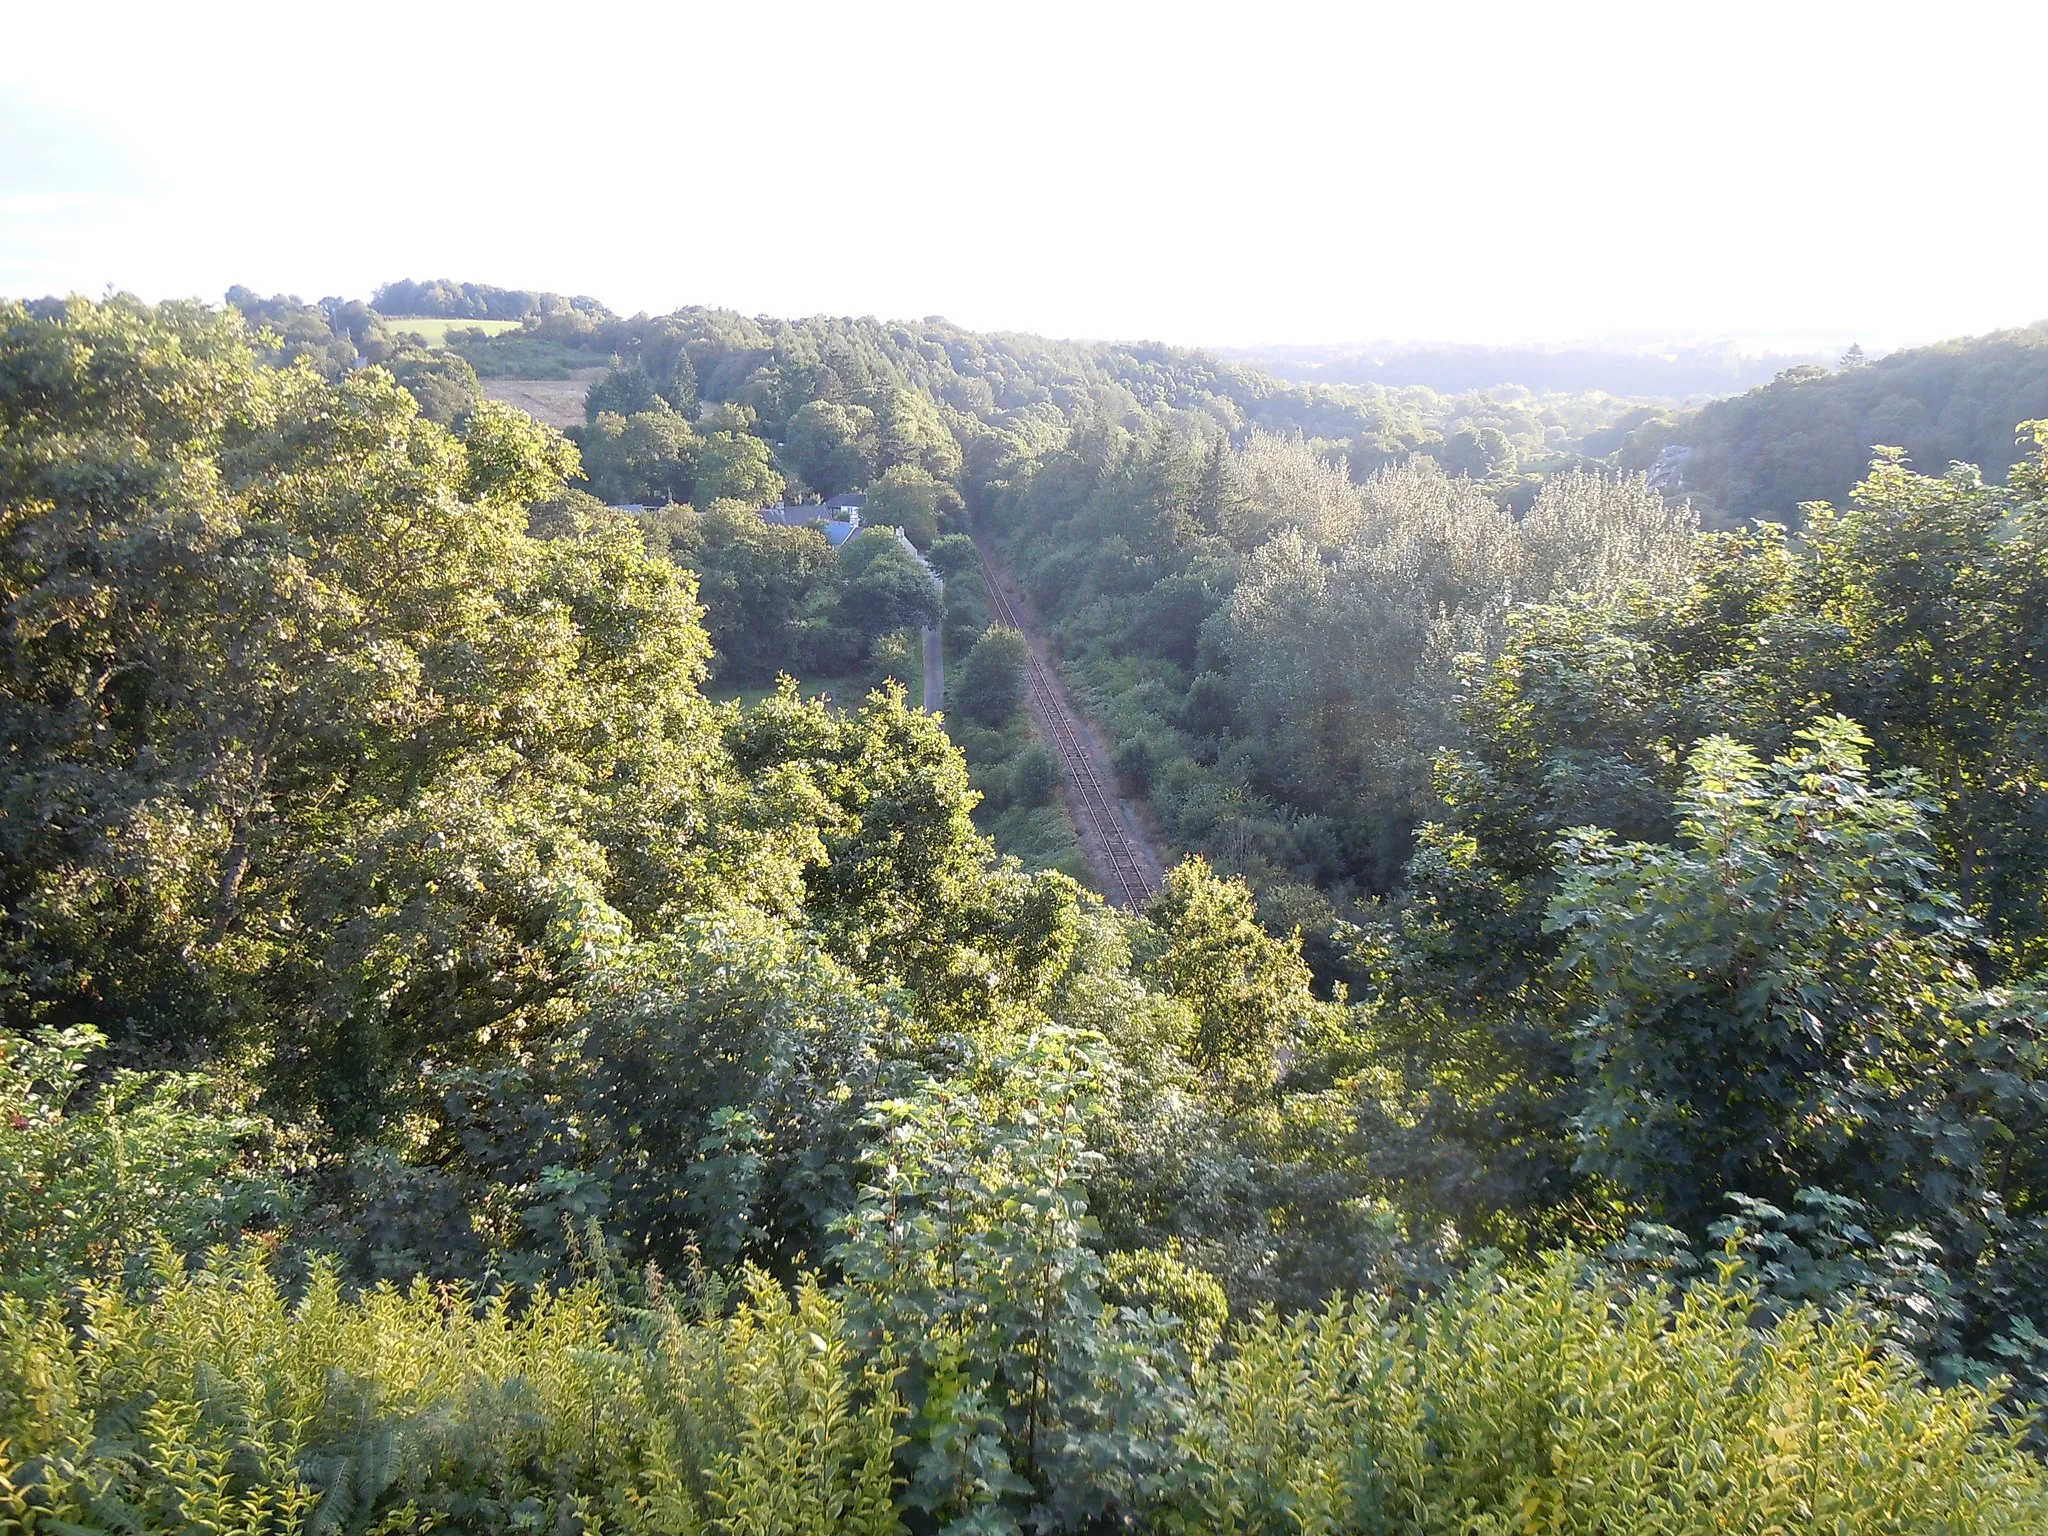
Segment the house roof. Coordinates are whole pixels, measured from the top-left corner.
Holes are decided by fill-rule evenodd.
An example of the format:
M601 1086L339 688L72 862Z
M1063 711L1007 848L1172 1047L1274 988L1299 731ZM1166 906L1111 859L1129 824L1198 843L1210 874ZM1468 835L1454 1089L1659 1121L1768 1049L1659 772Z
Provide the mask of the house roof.
M836 549L861 529L859 505L837 505L833 502L790 504L780 503L759 509L764 521L773 525L789 527L818 527Z

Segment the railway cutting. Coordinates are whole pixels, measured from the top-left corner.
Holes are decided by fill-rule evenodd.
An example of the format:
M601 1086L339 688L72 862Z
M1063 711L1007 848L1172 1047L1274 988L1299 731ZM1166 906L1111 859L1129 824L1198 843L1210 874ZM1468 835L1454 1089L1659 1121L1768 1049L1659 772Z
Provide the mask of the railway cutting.
M994 622L1018 629L1027 640L1026 686L1028 704L1043 736L1052 744L1064 771L1068 802L1098 886L1109 899L1133 910L1143 905L1158 889L1161 862L1136 829L1135 817L1113 791L1113 780L1096 761L1085 732L1061 684L1043 657L1043 644L1009 592L1004 573L977 538L977 549Z

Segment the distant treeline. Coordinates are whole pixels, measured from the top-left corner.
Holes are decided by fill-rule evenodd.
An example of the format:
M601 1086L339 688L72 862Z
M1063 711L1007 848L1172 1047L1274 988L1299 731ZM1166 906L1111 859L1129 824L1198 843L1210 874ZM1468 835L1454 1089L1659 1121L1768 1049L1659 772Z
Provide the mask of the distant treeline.
M310 305L296 295L263 296L238 284L227 291L226 301L267 344L259 355L274 367L303 361L331 381L364 364L384 367L413 397L424 417L445 426L467 417L482 397L477 374L458 353L423 346L417 338L388 329L383 316L360 301L326 297Z
M1802 502L1844 500L1866 472L1874 447L1898 447L1924 472L1939 473L1956 461L1973 465L2000 482L2025 453L2013 424L2048 416L2048 325L2037 325L1901 351L1867 364L1853 352L1836 371L1810 365L1787 370L1767 385L1678 418L1645 416L1620 447L1621 465L1646 470L1666 447L1690 448L1671 485L1724 522L1760 517L1797 523Z
M548 292L503 288L485 284L440 279L423 282L402 279L377 288L371 306L387 315L465 319L516 320L572 312L609 318L611 313L601 302L588 296L569 296Z
M1455 473L1489 479L1525 508L1544 475L1581 466L1580 440L1605 432L1617 442L1631 403L1604 395L1532 397L1520 387L1451 397L1431 390L1294 384L1201 350L1150 343L1071 342L1011 333L978 333L935 319L912 323L820 316L788 321L694 306L661 316L605 320L582 312L551 315L502 335L451 335L450 344L483 377L558 378L618 360L623 371L606 385L604 409L628 421L653 401L732 404L752 413L752 432L783 448L781 469L815 490L860 483L864 465L888 463L891 432L914 425L920 438L939 422L959 443L960 467L931 466L942 479L1004 479L1003 465L1044 453L1080 418L1133 424L1158 411L1199 416L1210 428L1241 441L1252 429L1301 437L1345 461L1355 476L1424 453ZM902 402L906 391L927 402L914 412Z
M1648 351L1619 348L1370 343L1366 344L1276 345L1217 349L1225 357L1257 366L1283 379L1317 383L1426 388L1451 394L1515 384L1538 392L1603 392L1611 395L1674 399L1735 393L1762 384L1787 367L1823 360L1816 353L1747 355L1725 344Z

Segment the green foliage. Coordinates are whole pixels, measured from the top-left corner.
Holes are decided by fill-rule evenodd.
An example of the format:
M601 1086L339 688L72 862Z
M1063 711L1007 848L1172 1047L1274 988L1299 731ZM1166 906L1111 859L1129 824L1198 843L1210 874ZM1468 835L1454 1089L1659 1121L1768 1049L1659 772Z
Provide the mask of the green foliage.
M843 1308L808 1279L792 1294L755 1271L743 1276L734 1310L666 1301L629 1314L594 1284L534 1296L521 1308L424 1283L346 1298L329 1268L316 1267L300 1299L288 1299L252 1248L201 1271L164 1263L147 1298L93 1285L82 1302L91 1328L72 1333L55 1310L0 1296L0 1517L16 1529L263 1532L610 1528L645 1533L897 1532L891 1461L900 1409L888 1374L855 1358Z
M2041 854L2035 766L2041 671L2030 655L2039 597L2039 460L2017 466L2006 489L1960 474L1929 481L1884 456L1848 511L1818 510L1800 547L1772 528L1703 540L1694 582L1668 593L1521 610L1497 662L1477 675L1463 712L1467 735L1438 777L1447 820L1425 835L1409 871L1386 990L1372 1013L1382 1059L1399 1065L1402 1106L1382 1124L1405 1185L1466 1228L1521 1242L1507 1227L1578 1208L1577 1231L1613 1238L1612 1205L1572 1174L1590 1079L1573 1060L1573 1029L1589 1002L1556 963L1563 931L1544 932L1544 911L1558 890L1560 837L1590 823L1620 838L1667 844L1677 839L1689 756L1717 732L1789 761L1800 733L1834 712L1858 721L1870 780L1910 769L1919 787L1904 797L1880 795L1857 767L1849 801L1892 814L1914 867L1902 909L1854 907L1841 941L1871 920L1924 926L1920 893L1953 888L1977 927L1967 935L1936 924L1938 943L1878 944L1868 962L1901 957L1879 1005L1882 1040L1926 1028L1969 1051L2029 1050L2024 992L2011 1019L1956 979L1959 969L2016 979L2034 970ZM1765 1003L1732 981L1710 944L1682 961L1664 930L1637 957L1663 953L1663 980L1624 1011L1673 1009L1732 1041ZM1701 1168L1673 1165L1696 1235L1735 1191L1785 1204L1816 1172L1767 1141L1735 1154L1751 1186L1720 1186ZM1798 975L1826 946L1764 922L1774 904L1741 917L1695 881L1692 914L1719 913L1686 941L1748 933L1759 986L1780 962ZM1978 1129L2005 1126L2023 1169L2036 1165L2031 1065L1993 1069L2006 1092ZM1742 843L1806 899L1823 868L1760 822ZM1832 1175L1834 1189L1902 1200L1933 1152L1881 1166ZM1870 1001L1861 971L1814 979L1827 1000L1801 1005L1814 1021L1848 1017ZM1903 1103L1875 1114L1874 1134L1930 1135L1917 1107ZM1975 1265L1968 1218L1943 1242L1949 1264ZM1899 1079L1907 1095L1947 1077ZM2038 1310L2015 1294L1992 1312ZM2024 1193L1994 1226L2034 1208ZM1814 1022L1814 1048L1825 1051L1829 1029ZM1773 1094L1752 1094L1747 1107L1761 1114Z
M2048 1517L2048 1483L1976 1390L1927 1391L1860 1321L1797 1311L1759 1333L1750 1323L1752 1296L1730 1282L1695 1286L1680 1299L1658 1289L1627 1291L1563 1256L1524 1280L1482 1274L1402 1318L1384 1302L1333 1300L1322 1312L1260 1320L1238 1334L1233 1351L1202 1377L1165 1529L1243 1532L1273 1530L1676 1532L2023 1532Z
M833 613L839 625L864 639L863 655L879 636L935 624L941 619L941 598L929 575L889 528L876 527L865 530L841 546L838 563L842 582Z
M1008 791L1010 798L1018 804L1033 807L1049 804L1059 792L1064 772L1053 752L1041 743L1034 743L1016 756L1010 765Z
M472 367L457 354L432 353L423 355L415 354L393 359L388 366L396 382L414 398L424 418L446 425L460 424L483 400L480 383Z
M1861 1321L1796 1309L1757 1328L1752 1294L1730 1279L1671 1293L1622 1287L1566 1256L1524 1280L1483 1274L1405 1314L1381 1301L1334 1301L1320 1312L1255 1320L1205 1365L1181 1357L1142 1312L1093 1309L1062 1232L1067 1200L1033 1193L1033 1178L1059 1178L1061 1134L1014 1128L992 1143L1020 1159L998 1164L916 1123L900 1195L941 1213L889 1248L890 1295L935 1303L903 1317L928 1326L862 1363L877 1317L865 1287L837 1299L809 1278L788 1291L755 1271L693 1299L627 1310L593 1284L536 1296L522 1309L424 1285L346 1297L324 1269L291 1301L252 1250L208 1270L163 1265L147 1298L89 1286L85 1332L14 1297L0 1298L0 1515L21 1528L258 1531L607 1527L637 1532L897 1532L906 1516L969 1515L978 1530L1115 1518L1166 1530L1521 1528L1533 1520L1589 1531L1679 1530L2032 1531L2048 1513L2048 1483L1976 1388L1925 1389ZM1032 1405L1058 1404L1073 1419L1129 1412L1131 1389L1149 1393L1149 1413L1037 1445L1035 1472L1083 1480L1063 1498L1039 1498L1009 1456L1031 1450ZM1051 1213L1012 1240L989 1213L1020 1203ZM1002 1288L977 1305L993 1273L1056 1298L1033 1312ZM1123 1367L1161 1361L1168 1381Z
M1885 457L1848 511L1817 510L1800 545L1772 530L1704 539L1643 482L1580 472L1564 443L1612 423L1627 455L1656 424L1613 406L1300 389L1169 348L1074 348L925 327L529 307L516 335L451 340L477 366L619 360L573 443L493 403L436 404L427 356L365 306L235 294L236 309L47 302L0 312L0 1099L0 1523L57 1530L1020 1530L2032 1528L2043 1484L1991 1411L2048 1392L2048 1008L2033 981L2042 941L2039 523L2048 461L1927 481ZM1041 866L1075 856L1051 758L1016 708L1021 641L993 631L966 506L1052 614L1054 654L1176 841L1199 850L1141 915L993 854L990 828ZM780 688L748 706L705 703L704 674L909 672L908 635L937 622L964 663L948 725L886 684L857 707ZM827 545L757 517L785 473L873 482L870 506L929 544L946 596L893 532ZM280 1258L198 1249L268 1222ZM1610 1245L1606 1267L1541 1254L1564 1241Z
M417 328L399 330L359 302L324 299L317 305L304 304L295 296L275 295L267 300L240 286L229 289L226 302L255 328L268 362L308 365L331 381L365 362L383 367L413 397L423 417L444 425L460 425L482 401L481 385L474 367L457 353L427 347Z
M997 626L984 632L957 668L952 691L956 705L967 717L987 726L1000 727L1018 711L1023 704L1028 653L1023 635L1016 630Z
M1219 878L1199 859L1190 859L1168 873L1164 886L1146 913L1148 932L1138 941L1138 968L1187 1001L1195 1011L1195 1031L1189 1043L1189 1058L1196 1068L1248 1093L1270 1085L1277 1076L1281 1054L1301 1039L1317 1010L1307 969L1300 959L1298 934L1285 940L1269 937L1258 923L1252 892L1240 881Z
M417 1059L458 1042L489 1055L550 1026L563 991L639 923L672 906L716 906L733 889L790 887L775 840L701 808L748 793L721 757L696 688L706 650L688 588L624 519L573 520L567 537L530 538L525 503L575 462L560 440L505 410L478 410L466 444L415 415L411 401L373 369L328 384L306 369L258 370L233 319L117 301L31 314L17 306L0 320L0 604L8 615L0 667L10 742L0 816L0 965L12 1017L57 1025L100 1020L129 1060L188 1061L209 1050L256 1066L276 1090L352 1134L378 1125Z
M573 1275L588 1223L601 1220L619 1257L678 1270L702 1261L727 1271L746 1259L788 1275L826 1251L831 1224L852 1205L865 1138L859 1127L868 1104L905 1078L913 1033L882 990L863 984L788 925L753 914L679 922L668 941L639 950L594 986L589 1004L544 1060L512 1068L451 1070L437 1076L444 1128L427 1161L462 1199L440 1232L419 1223L406 1252L384 1231L381 1249L358 1257L357 1267L379 1275L483 1265L530 1284ZM373 1191L398 1193L403 1179L388 1170ZM348 1245L359 1253L377 1234L360 1230Z
M1782 677L1769 680L1779 694L1823 694L1869 729L1886 761L1919 769L1945 808L1934 832L1945 867L1993 939L2000 960L2013 974L2036 970L2048 955L2048 804L2043 791L2044 745L2037 723L2048 708L2048 680L2034 642L2048 614L2048 425L2027 421L2019 430L2033 451L2012 466L2007 487L1990 487L1965 470L1934 479L1911 474L1893 455L1880 455L1847 511L1814 509L1808 535L1814 550L1803 593L1807 628Z
M1066 774L1057 757L1039 737L1035 723L1026 710L1012 714L998 727L986 727L956 708L948 713L945 729L966 757L972 786L981 799L973 811L974 821L1004 854L1019 859L1027 869L1056 869L1084 882L1092 878L1061 791ZM955 667L951 677L956 685L960 674Z
M600 416L607 413L625 418L649 412L674 411L674 403L662 395L659 385L637 355L628 361L615 363L605 376L591 385L585 396L586 421L594 425Z
M1794 368L1738 397L1714 402L1672 423L1648 425L1629 436L1620 450L1624 464L1643 470L1666 448L1684 456L1672 469L1682 490L1695 495L1728 526L1757 515L1796 523L1804 502L1843 502L1863 478L1873 445L1893 445L1932 474L1958 462L1974 465L1996 480L2029 456L2024 438L2016 447L2012 423L2048 415L2048 330L2039 325L1897 352L1862 366Z
M1711 738L1693 752L1678 803L1683 848L1619 843L1591 828L1574 838L1547 923L1569 935L1564 958L1593 1010L1575 1032L1587 1095L1577 1117L1583 1168L1653 1219L1702 1235L1715 1208L1736 1193L1782 1208L1812 1189L1855 1195L1876 1232L1924 1245L1955 1305L1956 1337L1923 1336L1929 1354L1984 1357L2007 1352L2002 1336L2048 1309L2048 1293L2002 1268L2006 1258L2043 1251L2038 1141L2048 1117L2048 1040L2037 995L1981 991L1969 963L1970 926L1952 896L1938 888L1914 778L1872 782L1865 769L1866 737L1837 717L1798 734L1790 752L1768 765L1726 738ZM1944 1371L1969 1372L1965 1359L1949 1358Z
M932 399L921 391L898 388L880 392L875 401L878 465L884 472L881 484L914 492L960 474L961 452L957 441Z
M553 293L508 289L491 285L442 279L423 282L406 279L387 283L377 288L370 303L382 313L401 316L414 315L472 319L511 320L568 313L609 317L609 311L594 299L584 296L571 297Z
M1591 1168L1641 1199L1656 1218L1699 1232L1719 1192L1736 1189L1782 1201L1806 1184L1848 1189L1870 1168L1907 1169L1950 1139L1914 1124L1948 1058L1973 1053L1954 1003L1973 983L1966 956L1967 927L1952 896L1932 888L1925 805L1911 779L1871 783L1865 768L1866 737L1838 716L1799 734L1793 751L1768 765L1723 736L1695 748L1677 802L1684 849L1621 843L1593 828L1572 839L1547 924L1570 935L1563 963L1575 972L1594 1009L1578 1033L1592 1093L1581 1115Z
M671 550L673 557L696 573L698 594L705 607L705 622L721 679L767 681L784 672L799 675L833 675L850 669L836 662L851 642L831 621L831 608L838 595L836 559L825 537L813 528L788 528L765 523L752 506L714 502L686 535L688 550Z
M919 549L929 548L939 536L942 518L949 512L958 512L961 503L956 492L915 464L892 467L870 487L863 519L873 527L900 527Z
M965 534L948 534L934 541L927 556L951 584L973 572L978 583L978 556L972 539Z
M163 1076L121 1071L95 1086L83 1084L92 1056L106 1043L96 1030L82 1027L0 1039L0 1119L8 1128L0 1143L0 1290L37 1302L81 1281L116 1281L133 1261L160 1247L187 1254L228 1238L255 1219L282 1215L283 1193L277 1185L244 1169L242 1160L264 1129L259 1121L210 1108L208 1084L201 1075Z
M879 449L874 412L867 407L813 399L789 415L784 452L803 480L826 497L865 487L872 478Z
M1357 895L1392 891L1411 851L1414 826L1437 809L1431 763L1458 740L1466 657L1499 649L1514 605L1580 593L1610 602L1632 585L1672 592L1690 579L1695 523L1636 478L1555 473L1506 506L1503 485L1452 477L1428 457L1403 456L1356 482L1328 445L1254 430L1236 447L1166 417L1155 424L1076 428L1063 452L1046 456L999 505L1015 564L1054 623L1054 639L1110 738L1121 778L1148 798L1169 840L1265 887L1305 883L1333 890L1335 912Z
M782 492L783 478L771 465L767 446L758 438L738 431L712 431L704 438L698 456L695 474L696 499L704 503L730 499L756 508L775 501Z
M694 493L704 446L686 417L661 407L627 417L609 412L599 412L588 428L577 431L574 440L581 450L583 468L595 495L610 505L689 503Z
M1100 1299L1104 1263L1090 1245L1085 1182L1099 1158L1087 1141L1106 1064L1088 1040L1046 1030L980 1066L975 1085L931 1082L917 1096L877 1105L873 1175L836 1251L856 1314L887 1357L903 1360L910 1417L907 1502L956 1529L1016 1530L1022 1520L1066 1527L1143 1499L1162 1470L1176 1403L1168 1385L1176 1363L1161 1327L1142 1311L1106 1312Z
M1228 1319L1228 1302L1221 1285L1209 1274L1183 1261L1170 1248L1112 1252L1106 1256L1101 1284L1102 1293L1113 1305L1143 1308L1156 1317L1171 1318L1178 1324L1178 1339L1192 1360L1205 1362L1222 1340Z

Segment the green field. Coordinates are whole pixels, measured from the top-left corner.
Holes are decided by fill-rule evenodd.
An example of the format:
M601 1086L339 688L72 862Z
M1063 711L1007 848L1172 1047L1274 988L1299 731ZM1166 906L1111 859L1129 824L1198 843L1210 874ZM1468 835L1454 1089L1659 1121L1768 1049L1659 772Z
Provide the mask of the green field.
M407 333L420 336L429 347L445 346L450 328L478 328L493 336L520 329L522 322L510 320L454 319L442 317L414 317L385 315L380 317L388 330L394 333Z

